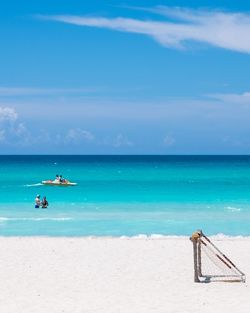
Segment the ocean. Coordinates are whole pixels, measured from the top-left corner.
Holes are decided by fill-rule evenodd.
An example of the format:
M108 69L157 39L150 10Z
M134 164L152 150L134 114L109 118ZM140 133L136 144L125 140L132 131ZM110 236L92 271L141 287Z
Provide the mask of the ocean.
M230 236L250 236L250 156L0 156L0 236L144 236L189 235L196 229L201 229L208 235L224 234ZM61 174L72 182L76 182L77 186L68 187L46 186L41 184L41 180L54 179L56 174ZM47 197L49 204L48 209L35 209L34 200L37 194Z

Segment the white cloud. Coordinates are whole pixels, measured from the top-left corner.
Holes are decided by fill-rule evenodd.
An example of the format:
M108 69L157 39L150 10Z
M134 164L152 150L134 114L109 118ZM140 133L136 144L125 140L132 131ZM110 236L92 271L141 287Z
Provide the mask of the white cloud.
M90 132L89 131L78 128L74 129L70 129L67 133L65 137L65 142L68 143L73 143L77 144L83 141L86 142L90 142L94 141L94 135Z
M127 138L128 137L122 134L118 134L114 140L114 144L113 142L114 147L118 148L121 147L130 147L134 145L134 143Z
M243 92L245 93L237 94L230 93L228 94L214 94L210 96L212 97L223 102L228 103L242 104L246 104L250 105L250 92Z
M5 130L4 129L0 129L0 142L3 142L5 139Z
M39 134L37 136L37 142L41 143L40 144L53 142L54 144L57 143L57 137L53 138L52 138L50 133L49 131L44 129L40 129Z
M18 141L19 144L23 146L31 145L38 142L35 137L36 136L32 136L31 132L28 130L24 124L25 123L17 123L11 130L13 135L15 136Z
M163 142L164 146L168 147L173 145L174 144L176 140L175 139L172 135L169 134L165 136L163 140Z
M194 41L208 44L213 46L245 53L250 53L250 14L242 13L235 13L219 11L199 10L186 9L162 7L158 7L147 10L158 14L165 15L166 21L141 20L121 17L114 18L94 17L86 17L67 15L43 16L41 18L71 24L82 26L94 27L110 29L120 31L147 35L157 41L164 46L176 48L184 48L186 41Z
M12 146L25 146L25 147L29 146L45 144L61 145L68 144L66 145L75 144L81 144L82 142L89 143L94 141L95 139L94 135L90 132L86 130L79 128L71 128L66 131L59 131L55 133L51 133L51 130L38 129L34 132L27 128L24 122L20 120L17 113L13 108L9 107L0 107L0 140L1 144L6 144Z
M3 122L13 122L17 120L18 116L17 112L12 108L8 107L0 107L0 123Z
M232 147L241 148L250 148L250 140L247 138L241 138L243 137L238 138L234 135L230 135L232 136L224 136L222 139L222 143Z
M24 145L25 145L33 143L33 140L30 132L27 130L25 124L19 121L19 120L17 112L12 108L10 107L0 107L0 139L1 143Z
M93 88L89 87L83 88L64 88L66 89L60 88L34 88L26 87L28 88L22 87L0 87L0 96L6 97L13 96L22 96L43 95L59 95L64 94L62 95L69 94L85 94L94 93L98 91L103 90L103 88Z

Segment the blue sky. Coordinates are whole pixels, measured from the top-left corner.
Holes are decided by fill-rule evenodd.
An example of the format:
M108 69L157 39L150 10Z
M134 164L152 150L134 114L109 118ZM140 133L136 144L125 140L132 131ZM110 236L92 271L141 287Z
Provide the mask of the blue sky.
M180 154L250 154L250 148L250 4L245 1L202 1L202 7L200 1L136 1L58 0L16 1L11 0L1 3L0 18L0 154Z

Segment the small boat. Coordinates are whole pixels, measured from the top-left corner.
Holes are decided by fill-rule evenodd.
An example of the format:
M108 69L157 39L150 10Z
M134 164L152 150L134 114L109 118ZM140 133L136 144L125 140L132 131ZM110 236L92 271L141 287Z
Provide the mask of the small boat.
M42 181L42 184L46 185L55 186L73 186L77 185L77 183L69 182L70 181L62 182L51 180L44 180L46 181Z

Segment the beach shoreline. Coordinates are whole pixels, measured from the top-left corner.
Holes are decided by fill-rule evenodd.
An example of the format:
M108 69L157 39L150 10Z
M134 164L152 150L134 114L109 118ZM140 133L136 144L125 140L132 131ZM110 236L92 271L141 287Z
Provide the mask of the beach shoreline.
M0 311L9 313L20 312L24 313L61 312L79 313L84 312L169 312L174 313L193 312L247 312L250 304L248 283L217 283L201 284L193 282L193 264L192 245L187 237L180 236L154 237L96 237L0 237L0 276L3 286L0 293ZM248 281L250 270L250 265L248 261L248 251L250 251L250 238L223 237L219 238L214 237L215 243L246 275Z

